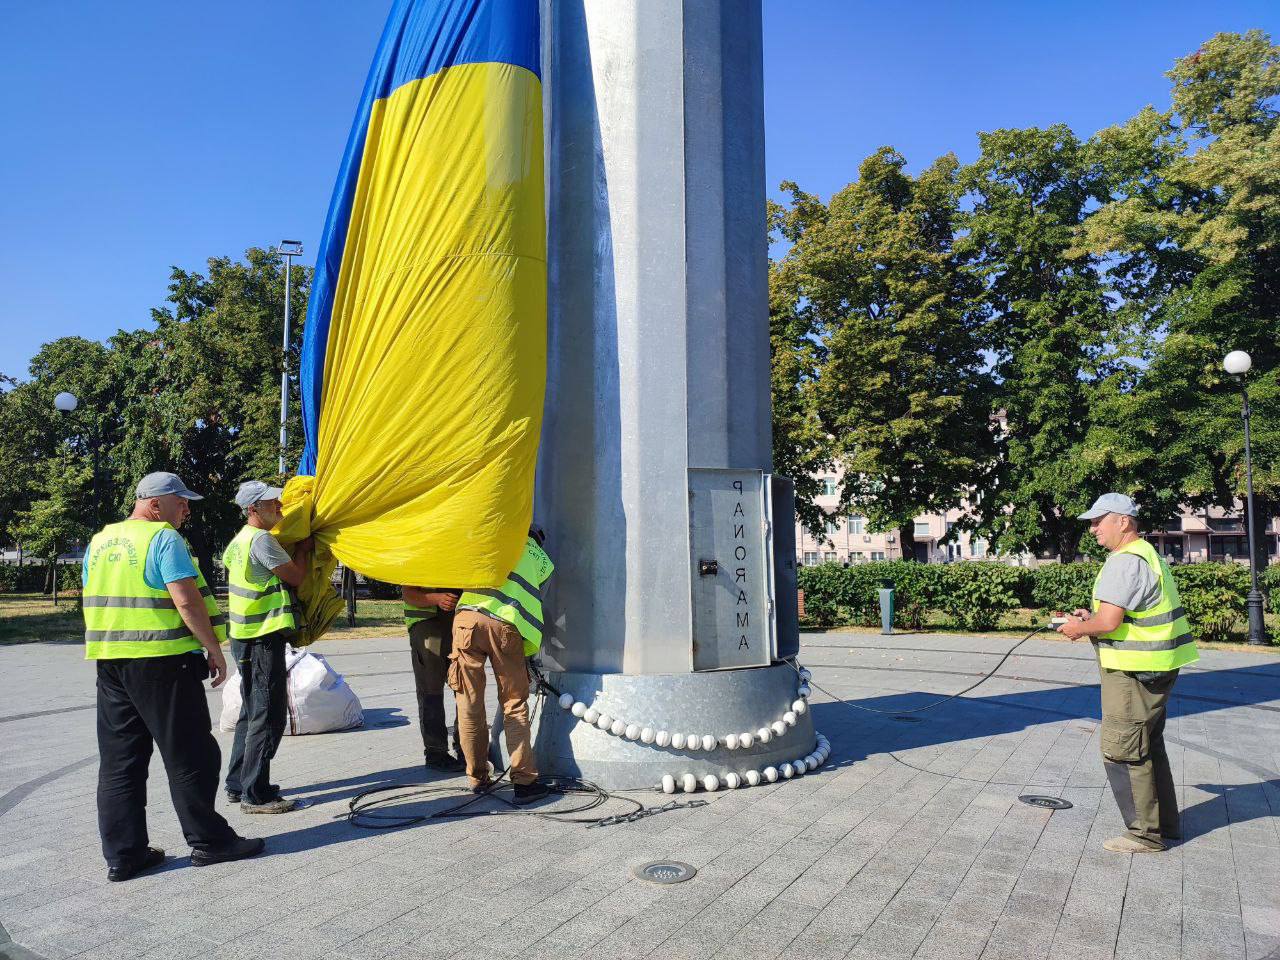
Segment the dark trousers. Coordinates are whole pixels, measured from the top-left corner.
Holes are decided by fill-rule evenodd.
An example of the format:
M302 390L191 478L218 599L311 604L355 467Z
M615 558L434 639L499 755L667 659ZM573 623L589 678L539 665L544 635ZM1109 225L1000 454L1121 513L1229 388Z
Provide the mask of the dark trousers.
M449 738L444 706L444 694L449 655L452 648L453 614L439 613L435 617L415 623L410 630L410 645L424 753L428 758L448 752ZM455 727L453 738L456 755L462 756Z
M1106 775L1130 835L1151 846L1164 847L1167 841L1180 836L1180 820L1175 786L1163 736L1169 698L1178 674L1172 671L1144 683L1127 672L1100 669L1102 714L1101 747Z
M154 744L158 747L166 769L172 801L187 842L195 849L216 849L236 840L236 833L215 809L220 763L220 750L213 736L203 681L208 675L206 660L200 652L158 657L97 661L97 733L100 756L97 800L99 827L104 857L110 867L128 867L145 855L149 842L146 819L147 777Z
M285 665L285 645L293 631L278 631L250 641L232 640L231 646L240 674L242 704L235 730L226 780L227 792L241 794L243 801L252 804L266 803L278 798L278 788L270 783L270 764L280 745L287 715L287 675Z

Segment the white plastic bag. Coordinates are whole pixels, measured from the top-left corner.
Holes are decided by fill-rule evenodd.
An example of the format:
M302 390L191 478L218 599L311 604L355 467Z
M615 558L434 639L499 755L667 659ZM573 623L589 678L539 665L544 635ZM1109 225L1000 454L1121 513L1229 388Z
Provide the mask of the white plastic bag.
M344 730L362 726L364 721L361 703L342 676L331 668L324 656L287 646L285 659L288 678L288 710L285 735L300 735ZM242 704L240 674L236 672L229 676L223 687L223 701L219 727L225 731L234 731Z

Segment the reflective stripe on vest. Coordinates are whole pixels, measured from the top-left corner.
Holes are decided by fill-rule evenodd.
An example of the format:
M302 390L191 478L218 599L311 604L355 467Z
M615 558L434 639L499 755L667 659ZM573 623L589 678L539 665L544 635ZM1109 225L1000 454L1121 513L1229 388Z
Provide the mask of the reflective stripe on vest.
M278 631L296 629L297 613L290 588L273 573L264 580L256 579L250 556L253 543L258 536L269 536L268 532L246 524L229 545L223 555L223 562L227 571L230 630L231 638L239 640L251 640Z
M1157 672L1174 670L1198 660L1198 653L1172 573L1167 563L1147 541L1138 538L1115 552L1131 553L1143 559L1157 579L1161 592L1160 600L1149 609L1142 611L1126 611L1123 621L1117 629L1097 638L1100 664L1104 669L1134 672ZM1097 594L1102 575L1101 570L1094 584L1092 608L1096 612L1100 605Z
M498 589L477 589L464 592L458 600L458 609L471 609L479 611L515 627L524 639L524 655L531 656L540 648L544 631L541 588L554 570L554 564L531 536L526 542L523 555L503 586Z
M438 607L434 606L424 607L417 607L405 602L403 606L406 627L411 629L417 623L436 617L438 613Z
M82 602L85 624L86 659L127 659L174 655L198 650L201 646L184 622L168 590L152 588L145 580L145 563L151 543L160 530L173 529L168 523L131 519L107 526L92 538L88 553L88 574ZM196 582L217 633L225 633L225 621L198 566Z

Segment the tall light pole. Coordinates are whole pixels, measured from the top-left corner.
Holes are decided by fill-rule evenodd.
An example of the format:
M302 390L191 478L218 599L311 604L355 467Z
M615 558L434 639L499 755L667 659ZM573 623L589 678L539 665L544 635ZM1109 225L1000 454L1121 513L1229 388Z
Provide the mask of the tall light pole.
M282 344L282 369L280 406L279 461L279 474L285 474L285 457L287 438L288 377L291 292L291 266L293 257L303 255L303 244L296 240L282 240L277 248L277 253L286 259L284 322Z
M1255 520L1254 499L1251 459L1250 408L1246 377L1252 366L1251 356L1245 351L1232 351L1224 358L1223 365L1225 371L1237 378L1242 394L1242 415L1244 430L1247 492L1247 525L1251 587L1247 600L1248 622L1248 642L1253 645L1270 645L1265 628L1262 593L1259 588L1259 577L1257 557L1258 544Z
M92 510L93 527L96 529L98 522L98 440L96 427L91 428L89 439L91 444L92 464L92 489L93 493ZM77 396L69 392L64 391L58 393L54 399L54 406L60 413L69 415L78 408L79 401ZM57 582L58 576L57 559L55 555L54 559L53 584L53 604L57 606Z

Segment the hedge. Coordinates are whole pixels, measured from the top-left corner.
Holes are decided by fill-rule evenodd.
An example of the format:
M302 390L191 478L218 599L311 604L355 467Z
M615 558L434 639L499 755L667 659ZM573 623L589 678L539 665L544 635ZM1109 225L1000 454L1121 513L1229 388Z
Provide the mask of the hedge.
M1095 561L1044 565L1034 571L990 561L961 561L949 564L927 564L904 561L882 561L844 567L833 562L799 569L799 586L805 591L806 625L827 626L856 624L874 627L880 623L878 590L886 580L895 585L895 628L920 629L931 611L941 611L958 628L978 631L994 629L1006 611L1028 606L1046 612L1089 607L1093 583L1102 564ZM1197 640L1226 641L1245 619L1249 580L1248 568L1238 564L1200 563L1172 567L1180 594ZM1271 566L1263 576L1263 590L1273 611L1280 609L1280 566Z

